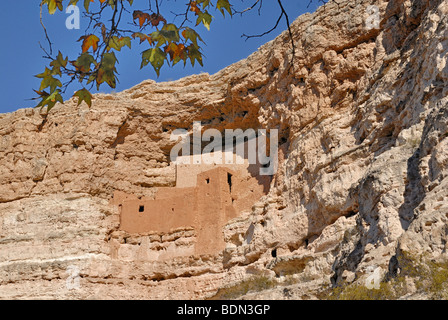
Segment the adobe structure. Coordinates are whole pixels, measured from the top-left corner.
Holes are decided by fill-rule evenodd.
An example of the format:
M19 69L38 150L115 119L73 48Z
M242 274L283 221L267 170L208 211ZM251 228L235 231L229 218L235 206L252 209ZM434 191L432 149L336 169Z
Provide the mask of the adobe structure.
M180 228L191 228L195 229L196 241L191 254L197 255L218 253L225 248L223 233L223 227L229 220L238 216L241 212L251 209L254 203L267 193L271 177L255 177L249 173L248 166L234 165L234 170L224 165L176 165L176 187L164 187L158 189L153 199L141 198L115 190L111 203L118 206L120 214L120 229L131 234L142 234L151 232L162 233L168 233ZM187 187L183 185L194 185Z

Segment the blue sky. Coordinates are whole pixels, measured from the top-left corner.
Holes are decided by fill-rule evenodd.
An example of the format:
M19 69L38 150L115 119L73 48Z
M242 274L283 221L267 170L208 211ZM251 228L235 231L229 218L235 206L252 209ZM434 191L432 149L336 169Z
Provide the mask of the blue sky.
M212 9L210 13L216 18L212 23L210 32L202 25L198 30L206 45L203 45L204 67L196 64L194 68L188 63L185 69L182 62L172 68L167 66L163 66L159 79L150 65L140 71L141 52L148 48L143 45L139 46L135 40L131 51L126 47L117 55L118 61L119 82L115 91L125 90L147 79L152 79L159 82L179 79L185 76L205 72L212 74L233 63L245 58L286 29L286 25L283 21L278 29L265 37L246 40L240 36L244 34L259 34L273 27L280 13L276 0L264 0L260 16L257 10L247 13L243 17L238 16L223 18L221 13ZM43 58L43 53L38 42L47 47L44 33L39 20L39 0L28 0L10 1L2 1L0 15L2 46L0 53L0 92L1 96L0 113L11 112L21 108L35 107L36 101L26 100L36 96L32 89L38 89L41 81L33 76L42 73L49 61ZM81 19L80 30L68 30L64 25L69 14L58 11L55 15L44 14L44 21L53 44L53 50L57 53L58 49L72 61L80 54L80 43L76 41L85 34L87 19ZM308 0L284 0L284 5L292 22L301 14L316 10L317 4L313 3L308 7ZM181 12L184 7L184 0L163 0L162 13L169 22L173 22L174 16L170 11ZM246 9L254 0L234 0L230 2L240 9ZM146 9L147 0L135 0L133 9ZM79 84L75 83L68 88L65 98L69 98L69 94L81 88ZM113 91L104 83L100 88L100 93ZM92 93L98 92L92 88Z

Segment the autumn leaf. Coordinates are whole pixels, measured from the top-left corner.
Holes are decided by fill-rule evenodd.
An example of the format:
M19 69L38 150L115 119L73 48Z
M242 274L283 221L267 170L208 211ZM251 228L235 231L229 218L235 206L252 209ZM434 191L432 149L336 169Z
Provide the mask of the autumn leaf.
M98 48L98 42L101 40L95 35L87 35L79 38L78 42L82 40L83 40L82 47L82 51L83 53L87 52L92 46L94 53Z
M182 60L186 61L187 58L185 54L185 47L183 43L177 44L173 42L167 46L165 47L165 51L170 57L170 61L172 61L174 66L176 64L181 60Z
M167 22L165 18L162 15L154 13L150 16L150 21L152 26L156 27L161 23L159 22L164 22L165 25Z
M183 60L184 62L184 66L186 65L187 57L186 52L186 48L184 44L179 44L176 52L173 58L173 65L176 65L179 61Z
M98 22L98 23L94 25L94 29L100 27L101 29L101 34L104 42L106 42L107 32L106 26L102 22Z
M138 19L140 28L141 27L143 27L143 26L146 22L151 20L151 16L147 13L145 13L139 10L137 10L133 12L133 19L134 21Z
M196 1L192 1L190 4L190 11L191 11L197 14L200 12L201 12L201 11L197 5L197 2Z
M151 36L138 32L136 32L132 34L132 38L134 39L139 38L140 40L140 44L144 42L145 40L148 41L148 42L151 46L153 43Z
M139 39L141 45L147 41L150 49L142 52L141 68L150 64L159 77L160 71L166 62L169 66L173 66L182 61L186 64L190 62L193 67L197 64L203 65L203 54L199 43L205 43L195 28L201 24L209 30L214 17L207 11L214 7L225 16L227 12L231 17L233 9L231 0L185 0L186 20L179 24L169 23L159 12L158 7L151 8L151 2L148 10L130 10L135 0L40 0L41 8L46 5L50 14L54 14L58 10L63 11L67 5L84 6L85 17L90 19L86 33L78 39L81 47L80 55L71 60L60 52L56 57L52 55L49 65L44 72L36 76L41 79L40 88L35 92L39 95L40 107L47 106L51 109L57 102L62 102L61 92L65 92L68 86L75 80L82 84L82 88L96 85L99 90L101 84L106 83L114 89L118 81L117 60L115 53L121 51L126 46L131 49L132 39ZM84 101L91 107L92 96L86 88L74 92L74 97L78 97L78 106ZM104 14L112 8L112 20ZM123 23L131 24L131 28L122 27ZM147 27L154 27L151 31L142 31ZM129 19L125 18L125 14L129 14ZM132 19L131 23L125 22ZM158 4L163 5L159 0ZM189 27L185 26L190 23Z
M78 97L78 106L84 101L90 108L92 103L91 101L92 99L92 95L86 88L79 90L72 96L74 97Z

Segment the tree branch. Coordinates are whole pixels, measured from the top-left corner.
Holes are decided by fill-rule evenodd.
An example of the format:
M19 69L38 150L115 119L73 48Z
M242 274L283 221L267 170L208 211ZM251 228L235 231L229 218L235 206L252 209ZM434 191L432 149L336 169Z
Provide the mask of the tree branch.
M43 22L43 17L42 10L44 2L42 1L40 5L40 23L44 31L46 39L49 45L50 54L49 54L44 50L42 46L41 47L47 55L47 56L51 57L51 56L53 52L52 47L52 43L47 32L47 30Z

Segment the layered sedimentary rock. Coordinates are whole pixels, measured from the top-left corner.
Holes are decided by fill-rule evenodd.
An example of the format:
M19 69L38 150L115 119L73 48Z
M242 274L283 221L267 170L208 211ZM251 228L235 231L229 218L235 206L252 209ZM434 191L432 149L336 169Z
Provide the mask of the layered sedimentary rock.
M249 57L213 75L203 74L167 83L145 82L121 93L97 95L91 108L69 101L44 115L35 110L26 109L0 116L0 298L75 298L124 299L129 298L200 299L214 296L224 287L231 287L254 276L282 279L289 274L296 282L285 288L276 288L246 297L265 298L318 298L321 288L364 279L373 268L381 268L381 275L386 277L399 269L403 257L420 256L443 260L446 256L448 207L448 30L447 26L448 2L443 0L344 1L330 2L313 13L301 16L291 25L296 49L292 51L287 31ZM169 135L176 129L192 129L194 121L201 121L205 129L279 129L279 166L266 195L224 226L222 235L227 247L217 254L171 255L178 250L189 250L195 241L195 232L190 227L162 233L130 234L120 229L118 208L108 204L115 190L151 199L160 187L174 187L176 177L169 155L174 144ZM380 25L367 29L368 7L373 4L379 8Z

